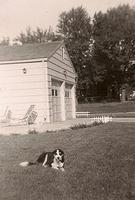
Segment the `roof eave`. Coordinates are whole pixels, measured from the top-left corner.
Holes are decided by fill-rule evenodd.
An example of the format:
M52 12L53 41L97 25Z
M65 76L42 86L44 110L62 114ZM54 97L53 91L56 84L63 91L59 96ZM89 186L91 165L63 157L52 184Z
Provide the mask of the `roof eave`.
M15 64L20 63L29 63L33 62L31 63L38 62L47 62L47 58L40 58L38 59L31 59L21 60L17 60L9 61L11 60L7 61L0 61L1 66L3 64L13 64L17 63Z

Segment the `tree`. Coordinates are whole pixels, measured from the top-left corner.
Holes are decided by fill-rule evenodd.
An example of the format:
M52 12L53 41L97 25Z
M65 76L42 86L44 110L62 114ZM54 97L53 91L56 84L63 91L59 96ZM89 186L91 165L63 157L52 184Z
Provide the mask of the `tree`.
M1 41L0 42L0 46L8 46L10 44L10 40L9 37L3 37Z
M91 78L92 73L90 73L92 69L91 64L91 47L90 49L92 32L91 25L91 21L89 16L85 9L81 7L77 7L79 8L73 8L68 12L64 12L59 16L59 20L57 28L58 28L57 32L62 36L64 40L66 45L71 59L78 75L78 79L77 90L78 99L83 98L87 95L86 93L90 87L92 83L92 76Z
M106 86L106 90L108 95L110 93L113 97L118 98L121 87L122 89L126 85L132 83L131 79L135 73L135 69L133 69L133 65L131 68L130 61L134 58L135 52L135 10L127 5L119 6L117 8L113 8L109 10L105 13L99 12L94 16L93 25L93 37L95 42L94 45L94 59L97 66L101 66L99 70L97 70L99 74L102 74L102 84Z
M50 26L48 30L46 29L44 30L38 27L37 27L35 31L30 28L32 27L27 27L26 32L27 33L21 32L19 36L18 36L13 40L21 42L22 44L31 43L40 43L50 41L56 41L61 39L60 36L56 35L51 27Z

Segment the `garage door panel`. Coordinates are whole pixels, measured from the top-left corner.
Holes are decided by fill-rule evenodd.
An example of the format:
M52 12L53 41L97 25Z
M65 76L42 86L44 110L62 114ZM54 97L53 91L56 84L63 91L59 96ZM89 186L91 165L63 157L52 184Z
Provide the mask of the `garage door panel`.
M53 121L61 121L61 95L60 97L61 92L60 94L61 86L62 82L56 80L52 80L52 88L51 86L52 92L52 117Z
M65 87L65 107L66 119L72 119L72 91L71 93L72 89L72 85L66 84Z

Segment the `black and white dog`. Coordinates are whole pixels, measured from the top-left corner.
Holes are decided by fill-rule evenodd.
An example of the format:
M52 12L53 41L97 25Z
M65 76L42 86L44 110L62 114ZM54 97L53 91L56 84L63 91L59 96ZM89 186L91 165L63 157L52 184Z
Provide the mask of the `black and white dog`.
M64 171L64 152L60 149L56 149L52 152L43 152L38 158L36 162L31 162L25 161L20 163L20 165L24 167L32 165L41 164L43 165L41 166L47 167L51 167L51 168L59 170Z

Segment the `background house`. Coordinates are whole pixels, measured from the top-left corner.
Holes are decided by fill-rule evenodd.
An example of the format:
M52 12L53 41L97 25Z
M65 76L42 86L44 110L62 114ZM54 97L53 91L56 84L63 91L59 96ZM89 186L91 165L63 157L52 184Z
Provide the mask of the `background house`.
M49 43L32 44L28 44L20 46L12 46L0 47L0 113L2 114L7 107L7 105L10 110L13 118L20 118L24 116L30 106L31 105L35 105L35 111L38 113L37 122L42 122L63 121L63 120L75 118L75 82L76 74L73 66L65 46L63 42L47 42Z

